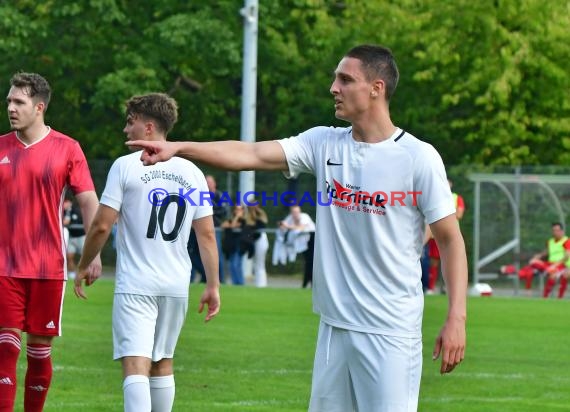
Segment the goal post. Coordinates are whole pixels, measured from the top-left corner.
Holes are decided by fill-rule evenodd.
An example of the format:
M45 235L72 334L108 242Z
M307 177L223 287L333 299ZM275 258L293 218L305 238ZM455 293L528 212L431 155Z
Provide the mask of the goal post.
M474 184L472 275L473 284L486 280L498 279L501 265L510 264L515 265L516 273L512 276L514 293L518 294L519 286L518 269L526 264L530 256L545 249L547 239L551 237L551 223L560 221L565 227L566 204L570 198L570 175L503 173L472 173L468 177Z

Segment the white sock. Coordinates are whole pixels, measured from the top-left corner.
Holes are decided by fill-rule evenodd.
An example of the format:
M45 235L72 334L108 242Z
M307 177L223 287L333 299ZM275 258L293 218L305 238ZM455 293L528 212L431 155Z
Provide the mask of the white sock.
M125 378L123 383L124 401L124 412L151 412L151 401L149 385L149 377L142 375L130 375Z
M152 412L171 412L173 406L175 394L175 383L173 374L166 376L149 377L152 408Z

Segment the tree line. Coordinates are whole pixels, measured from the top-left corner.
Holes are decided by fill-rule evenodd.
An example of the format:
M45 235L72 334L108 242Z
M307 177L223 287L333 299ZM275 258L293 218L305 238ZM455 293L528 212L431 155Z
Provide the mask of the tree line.
M436 146L447 165L468 164L497 165L538 164L567 164L570 159L570 74L566 62L570 53L570 15L567 2L535 0L284 0L259 3L257 140L287 137L315 125L344 125L335 119L330 90L333 72L341 56L356 43L378 43L392 48L401 72L400 84L390 105L394 123ZM215 2L164 0L145 2L129 0L34 1L17 0L0 5L0 70L7 94L9 77L18 70L39 72L49 80L54 92L46 118L49 125L78 139L89 158L113 158L123 153L124 101L132 95L154 91L167 92L178 100L181 116L171 139L216 140L239 138L243 36L240 0L219 0ZM2 130L9 130L6 115L1 120Z

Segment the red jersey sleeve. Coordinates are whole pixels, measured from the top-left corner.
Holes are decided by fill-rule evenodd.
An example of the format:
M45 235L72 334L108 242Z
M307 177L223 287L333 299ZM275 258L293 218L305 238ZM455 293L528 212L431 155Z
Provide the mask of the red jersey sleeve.
M465 209L465 205L463 197L459 195L457 195L457 204L456 208L458 209L460 208Z
M78 194L87 191L95 190L89 168L84 154L78 142L74 142L70 150L68 163L69 167L68 181L67 183L74 194Z

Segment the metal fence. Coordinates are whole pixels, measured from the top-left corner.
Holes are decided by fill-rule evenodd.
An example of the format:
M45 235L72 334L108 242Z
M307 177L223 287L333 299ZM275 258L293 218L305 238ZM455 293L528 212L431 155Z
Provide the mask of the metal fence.
M270 197L277 193L277 202L270 200L264 203L263 208L267 214L269 219L267 230L270 246L267 256L266 263L268 274L285 274L290 275L302 273L303 269L303 260L300 256L295 262L272 267L271 260L275 229L280 221L284 219L289 213L288 207L282 202L281 195L285 193L293 194L286 197L291 201L293 196L301 200L304 193L309 193L315 200L315 180L313 176L303 174L299 179L293 180L286 179L281 172L255 172L256 192L265 193ZM239 187L239 172L228 172L199 165L204 173L214 176L217 182L218 190L228 193L234 201ZM104 188L107 175L114 160L90 160L89 165L98 195L100 196ZM116 257L109 240L102 251L102 258L104 266L114 266ZM307 201L301 205L303 212L308 213L314 220L316 207ZM244 194L240 194L242 199Z
M453 191L462 195L466 203L466 212L460 224L465 240L470 267L470 281L497 277L500 266L517 262L524 264L529 256L544 248L545 242L550 236L550 223L560 220L565 224L570 208L570 167L560 166L489 166L461 165L448 168L447 172L453 183ZM256 191L271 193L294 192L299 200L305 192L315 196L316 188L315 177L302 174L298 180L290 181L278 172L257 172L255 174ZM207 174L211 174L216 178L219 190L234 194L239 188L239 173L228 172L197 164ZM98 194L102 192L112 160L91 160L90 165ZM472 178L474 174L505 176L525 175L531 176L530 181L517 183L516 179L498 184L492 181L480 182L479 190ZM264 208L269 218L268 228L274 228L288 213L287 205L267 203ZM302 262L283 268L272 267L270 262L272 250L268 252L267 265L268 273L302 273ZM110 265L114 264L114 255L109 242L103 253L104 263ZM315 207L307 202L302 205L303 211L315 218ZM538 177L547 175L553 176L552 182L543 184L533 183ZM514 229L517 218L520 223L517 246L513 248ZM513 212L512 202L506 193L516 201L518 213ZM508 250L493 257L506 243ZM269 231L271 248L273 243L273 234ZM476 199L476 189L479 193L478 207Z

